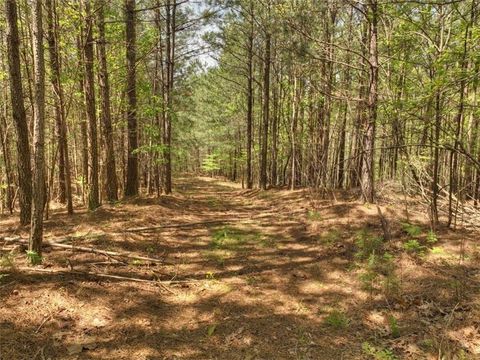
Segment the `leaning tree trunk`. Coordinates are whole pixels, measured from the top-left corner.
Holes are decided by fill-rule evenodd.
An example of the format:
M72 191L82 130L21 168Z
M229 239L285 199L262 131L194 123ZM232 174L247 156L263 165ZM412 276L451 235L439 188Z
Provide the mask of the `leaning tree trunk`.
M11 96L12 113L17 135L17 155L18 159L17 163L19 187L20 223L24 225L30 224L31 216L32 176L30 160L29 134L27 122L24 102L20 64L19 39L17 20L17 6L15 0L6 0L5 4L7 25L7 37L8 63L10 79L10 92Z

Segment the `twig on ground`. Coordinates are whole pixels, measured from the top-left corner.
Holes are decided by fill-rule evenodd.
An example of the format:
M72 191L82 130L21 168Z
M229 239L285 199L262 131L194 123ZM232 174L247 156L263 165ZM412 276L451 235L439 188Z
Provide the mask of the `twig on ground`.
M58 248L70 249L84 252L88 252L100 254L105 255L111 257L123 257L131 259L138 260L146 261L156 263L164 263L164 261L160 259L134 255L110 251L95 249L91 247L84 247L72 245L64 244L56 242L44 242L45 246L57 247ZM28 240L24 239L11 239L14 241L21 243L28 243Z

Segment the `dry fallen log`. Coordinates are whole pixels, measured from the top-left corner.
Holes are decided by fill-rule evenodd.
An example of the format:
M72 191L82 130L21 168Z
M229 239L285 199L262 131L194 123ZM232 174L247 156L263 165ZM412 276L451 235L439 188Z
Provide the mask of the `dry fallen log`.
M96 249L91 247L87 247L72 245L49 241L50 242L43 242L44 246L48 246L52 247L68 249L75 250L83 252L87 252L99 254L115 257L122 257L134 260L139 260L154 263L164 263L164 260L153 258L135 255L110 251ZM16 242L24 244L28 244L28 240L19 238L5 238L5 240L10 241Z

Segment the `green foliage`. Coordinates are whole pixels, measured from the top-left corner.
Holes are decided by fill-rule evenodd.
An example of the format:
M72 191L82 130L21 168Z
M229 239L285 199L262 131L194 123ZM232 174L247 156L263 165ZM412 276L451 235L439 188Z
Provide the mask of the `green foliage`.
M26 250L26 255L29 262L33 265L37 265L42 263L43 259L36 251L32 251L28 250L27 252Z
M329 326L335 329L339 330L347 328L349 325L350 321L344 312L337 310L333 310L325 319L325 323Z
M427 235L426 241L428 242L426 243L432 244L436 243L438 240L437 236L433 230L430 230Z
M368 342L364 342L363 344L362 342L362 349L365 354L370 356L374 358L372 359L379 360L396 360L398 359L390 349L382 348L373 346L373 345Z
M220 170L221 168L218 161L218 155L217 155L213 153L208 155L203 159L202 167L202 171L203 170L207 172L212 172Z
M355 255L359 260L365 260L369 258L373 254L377 253L377 254L381 252L383 245L383 238L378 236L371 235L368 231L363 229L357 233L356 242L357 251Z
M418 240L414 239L413 239L406 241L403 245L403 247L406 251L411 253L420 254L424 253L425 248L426 250L425 246L421 245Z
M208 326L207 331L207 336L209 336L209 337L213 335L214 334L217 327L217 325L215 324Z
M397 319L392 315L389 315L387 318L388 323L391 335L396 338L400 336L400 327L399 327Z
M402 223L402 230L411 237L417 237L421 235L422 233L422 228L416 225L408 223Z
M322 217L319 211L313 210L308 210L307 215L308 220L314 221L318 221L322 220Z

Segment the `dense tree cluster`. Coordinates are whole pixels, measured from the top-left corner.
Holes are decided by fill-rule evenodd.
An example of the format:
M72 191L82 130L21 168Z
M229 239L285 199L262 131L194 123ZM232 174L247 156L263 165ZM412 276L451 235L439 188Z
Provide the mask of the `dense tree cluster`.
M446 215L451 225L466 204L477 203L480 196L479 114L477 100L479 72L479 5L477 0L451 1L303 1L243 0L230 4L217 32L208 39L218 49L218 65L199 75L197 112L199 126L210 127L219 123L224 134L214 134L203 144L206 152L216 154L222 173L234 179L241 177L247 186L286 185L293 189L299 186L310 186L322 189L360 189L363 200L374 203L377 188L390 181L403 185L409 194L422 195L428 205L432 226L436 226L441 216Z

